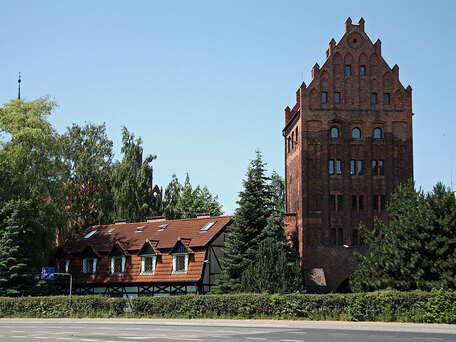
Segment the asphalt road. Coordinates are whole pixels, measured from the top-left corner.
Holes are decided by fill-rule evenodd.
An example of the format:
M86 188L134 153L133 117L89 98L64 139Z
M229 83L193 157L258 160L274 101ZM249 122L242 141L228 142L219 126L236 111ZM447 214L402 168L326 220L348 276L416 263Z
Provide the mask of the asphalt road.
M410 341L414 342L427 341L456 341L456 326L444 325L438 325L383 323L318 322L314 321L219 320L176 320L124 319L0 319L0 342L40 341L84 341L88 342L131 341L227 341L259 342L264 341L297 342L365 342L396 341Z

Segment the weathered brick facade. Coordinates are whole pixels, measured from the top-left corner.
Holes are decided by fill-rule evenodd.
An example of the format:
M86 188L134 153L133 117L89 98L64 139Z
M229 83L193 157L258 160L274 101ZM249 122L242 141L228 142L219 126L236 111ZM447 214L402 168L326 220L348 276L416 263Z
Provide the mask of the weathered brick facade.
M412 130L412 90L410 86L404 88L399 80L399 69L397 64L391 69L381 56L381 43L379 39L373 44L364 31L364 21L362 17L356 26L349 17L345 24L345 34L337 45L333 38L329 44L324 65L320 68L317 64L312 68L312 82L307 86L303 83L296 93L296 103L292 109L285 108L285 126L284 130L286 163L286 208L288 213L296 213L287 218L287 230L298 237L302 266L307 276L324 271L324 279L316 282L321 285L320 290L335 291L356 268L353 250L365 251L365 247L360 238L358 228L361 221L369 227L373 225L374 216L386 217L384 205L397 186L413 177Z

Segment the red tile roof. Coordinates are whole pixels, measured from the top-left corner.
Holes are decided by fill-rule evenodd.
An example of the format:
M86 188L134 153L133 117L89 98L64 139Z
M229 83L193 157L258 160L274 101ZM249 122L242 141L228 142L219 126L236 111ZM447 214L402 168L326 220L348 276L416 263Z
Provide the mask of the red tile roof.
M125 251L139 250L147 240L152 241L158 241L158 244L154 244L154 248L163 249L172 249L179 239L183 241L187 248L192 248L205 247L207 243L213 239L223 228L229 224L233 216L221 216L217 217L211 217L190 219L158 221L134 223L105 225L90 227L75 237L65 242L64 246L65 252L76 253L81 253L89 244L98 252L110 252L116 243L119 242ZM206 224L213 221L217 222L207 231L200 231ZM93 230L98 231L86 239L84 237ZM159 231L160 225L168 224L164 230ZM141 231L137 231L136 227L145 226ZM111 228L115 229L110 233L106 234Z

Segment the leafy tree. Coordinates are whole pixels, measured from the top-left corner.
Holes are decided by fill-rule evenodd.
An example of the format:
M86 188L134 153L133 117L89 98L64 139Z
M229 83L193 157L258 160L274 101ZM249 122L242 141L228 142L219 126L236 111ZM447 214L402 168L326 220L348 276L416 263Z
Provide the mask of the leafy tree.
M198 213L208 213L215 217L223 214L222 207L218 201L218 196L213 196L205 185L202 189L198 184L195 188L191 185L189 175L187 174L184 185L180 184L175 174L174 173L172 179L165 191L164 202L164 213L168 219L172 219L195 218Z
M41 225L31 218L31 214L29 204L19 201L8 203L0 212L0 290L0 295L14 296L33 295L38 294L43 284L38 277L39 273L38 268L43 265L43 261L46 257L43 252L47 249L41 244L43 243L42 234L46 231ZM34 246L42 246L42 249L29 247Z
M456 253L456 200L454 195L440 183L435 186L433 192L426 195L414 189L413 181L399 187L392 196L387 208L390 220L388 225L379 219L375 219L373 231L367 230L365 226L361 227L361 232L370 249L365 256L357 255L360 264L358 269L350 279L350 286L355 291L368 291L389 288L406 291L415 289L428 290L435 288L456 288Z
M234 222L227 237L224 251L225 253L222 272L218 278L215 292L221 293L236 292L242 291L241 282L242 274L255 260L257 250L261 240L262 231L266 227L268 219L272 212L271 203L271 189L269 184L267 183L268 179L265 175L265 164L262 160L261 152L257 151L256 159L251 161L246 175L247 179L243 181L244 190L239 193L240 197L238 202L239 206L236 210Z
M157 157L153 155L149 155L143 158L142 138L134 139L134 134L129 132L126 127L122 127L122 141L123 145L121 151L124 155L122 161L115 164L112 178L113 194L113 211L111 215L113 219L127 219L133 222L143 221L148 216L157 213L157 205L155 197L151 194L152 188L152 169L149 164Z
M63 156L67 171L67 179L65 183L66 206L72 235L90 226L109 222L109 215L112 209L111 179L112 175L112 141L108 139L105 125L96 125L88 123L82 126L75 124L67 128L67 132L62 136Z
M276 171L272 171L271 177L272 197L272 202L274 210L281 212L285 212L285 183L283 177L280 176Z
M242 290L246 292L269 293L287 293L301 290L302 286L302 279L298 257L296 251L292 249L286 236L284 230L283 216L280 214L271 217L262 233L262 240L259 245L254 262L242 273Z
M48 244L41 246L44 251L48 245L51 249L55 240L50 235L54 235L57 228L65 224L64 195L63 187L64 181L64 168L62 163L60 138L47 119L57 105L46 96L32 101L12 100L0 108L0 207L11 201L23 200L28 202L37 221L48 230Z

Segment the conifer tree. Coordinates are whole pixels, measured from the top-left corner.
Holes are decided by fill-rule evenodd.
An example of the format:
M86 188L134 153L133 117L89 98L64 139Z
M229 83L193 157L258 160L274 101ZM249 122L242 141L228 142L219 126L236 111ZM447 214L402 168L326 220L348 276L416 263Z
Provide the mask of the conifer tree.
M241 284L242 273L254 262L261 239L262 231L266 227L268 218L272 214L271 203L271 190L270 186L267 182L268 178L265 175L265 164L262 160L261 152L257 151L256 158L251 162L246 175L247 178L243 181L244 190L239 193L240 198L238 202L239 206L235 212L235 216L234 223L231 227L225 243L223 265L222 272L219 277L214 292L219 293L239 292L242 289Z
M302 289L302 279L298 257L296 252L289 243L284 230L283 214L279 213L271 217L261 235L261 241L256 254L255 261L242 273L242 289L244 292L269 293L288 293L298 291Z
M392 196L387 208L390 220L388 225L379 219L375 220L373 231L368 231L365 227L361 227L361 232L369 248L366 256L356 255L360 263L358 270L350 277L350 286L355 291L369 291L389 288L406 291L415 289L428 290L435 288L447 288L456 289L456 256L454 252L456 248L456 200L454 195L441 184L437 184L433 192L426 195L414 189L414 185L412 181L399 187Z
M24 204L19 203L8 204L7 212L12 207L11 215L5 218L1 223L2 227L0 243L0 295L7 296L15 296L34 295L39 293L41 286L43 282L39 280L39 272L28 257L26 251L31 249L30 235L36 234L31 227L27 226L27 218L20 216L24 214ZM2 215L6 213L4 208Z

